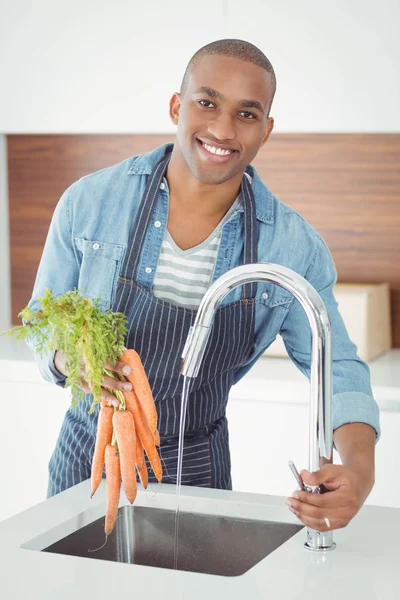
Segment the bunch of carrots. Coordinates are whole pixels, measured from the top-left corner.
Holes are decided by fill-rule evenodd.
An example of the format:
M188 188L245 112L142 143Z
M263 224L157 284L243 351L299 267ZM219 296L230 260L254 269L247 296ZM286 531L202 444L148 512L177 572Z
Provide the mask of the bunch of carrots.
M133 391L116 393L121 405L118 409L102 400L98 418L97 433L91 473L91 498L101 482L104 465L106 470L106 506L105 535L109 535L113 529L117 517L121 486L121 482L128 500L132 504L137 496L137 486L136 469L144 488L148 486L148 474L144 454L146 453L157 480L162 481L162 466L156 446L160 445L159 433L157 429L157 414L150 386L140 358L134 349L126 349L119 360L132 368L130 375L126 378L132 385Z
M88 414L93 413L97 404L101 404L99 415L91 479L91 497L95 493L101 481L104 465L106 469L106 511L105 534L110 535L117 517L121 483L129 501L133 504L137 493L136 470L144 487L148 485L148 475L144 452L147 456L158 482L162 481L162 469L157 447L161 444L157 427L157 414L150 386L139 355L133 349L126 349L124 344L127 332L126 315L110 310L104 312L99 309L99 299L93 300L81 295L79 289L70 290L57 298L50 289L46 288L44 296L39 299L40 309L33 311L28 305L19 314L24 324L4 333L29 340L38 354L58 350L63 352L67 359L67 372L66 387L72 387L72 409L85 397L81 385L81 361L83 357L86 365L86 380L93 394L93 401ZM105 373L113 377L114 373L103 367L108 360L112 365L119 361L129 364L133 372L126 378L132 383L133 391L125 392L110 390L119 399L119 409L115 408L102 400L102 384ZM126 379L118 374L121 380Z

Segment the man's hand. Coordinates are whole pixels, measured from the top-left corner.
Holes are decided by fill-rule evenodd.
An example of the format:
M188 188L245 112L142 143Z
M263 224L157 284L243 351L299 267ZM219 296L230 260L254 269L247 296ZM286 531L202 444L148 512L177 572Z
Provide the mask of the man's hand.
M109 393L106 388L115 390L128 391L132 390L132 385L128 382L124 382L109 376L105 376L102 382L102 394L101 398L116 407L120 406L117 398ZM54 359L54 364L57 370L64 375L67 376L66 363L66 357L61 351L56 351ZM117 362L116 365L112 365L107 359L105 366L108 370L125 375L129 375L131 372L131 368L127 365L121 362ZM87 394L93 393L92 392L85 378L86 374L86 367L84 359L81 359L81 389Z
M306 485L314 486L322 484L331 491L322 494L300 491L296 491L287 501L289 508L306 526L321 532L345 527L360 509L368 496L374 484L374 476L369 470L350 468L339 465L326 464L316 473L311 473L305 470L301 471L301 477Z

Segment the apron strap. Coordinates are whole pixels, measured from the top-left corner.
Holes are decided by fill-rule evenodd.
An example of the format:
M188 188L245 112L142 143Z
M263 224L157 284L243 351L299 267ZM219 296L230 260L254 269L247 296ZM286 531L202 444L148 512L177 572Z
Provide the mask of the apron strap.
M258 262L258 235L256 213L256 208L254 196L251 185L246 175L244 175L241 184L241 190L244 207L244 247L243 264L253 264ZM244 285L242 296L244 298L254 298L257 290L257 282L251 282ZM247 167L246 172L251 172Z
M129 253L126 257L125 263L122 271L133 280L136 280L137 270L140 254L150 220L158 194L159 189L165 174L171 155L172 146L171 150L167 149L163 158L158 161L150 175L140 206L135 228L130 242Z

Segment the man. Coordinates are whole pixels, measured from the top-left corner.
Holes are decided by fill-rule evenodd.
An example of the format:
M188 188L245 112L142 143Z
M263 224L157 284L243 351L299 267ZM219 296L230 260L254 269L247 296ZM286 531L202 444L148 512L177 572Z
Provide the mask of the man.
M346 526L362 505L374 485L374 449L379 430L378 409L371 392L368 367L357 357L355 345L350 341L332 293L337 274L330 253L320 235L293 210L279 201L265 186L251 163L274 129L270 111L276 85L273 67L258 47L240 40L219 40L200 49L189 62L180 90L170 100L170 116L177 129L176 142L80 179L66 190L56 207L29 306L34 309L46 286L58 295L78 286L87 297L102 299L101 309L125 312L128 322L127 347L134 347L142 358L157 406L162 454L166 469L165 482L175 483L182 379L179 373L183 346L204 292L221 274L243 263L270 262L287 266L306 278L320 294L330 314L333 332L334 442L344 465L325 465L316 473L303 472L304 481L312 486L323 483L330 491L324 495L299 493L288 500L289 507L306 526L322 531ZM277 286L265 284L247 284L228 295L217 312L206 355L197 378L192 381L187 415L182 483L231 489L229 445L225 412L230 386L241 379L280 332L292 361L307 376L310 369L310 330L304 311L288 292ZM82 364L82 388L87 394L76 410L68 410L49 467L49 496L89 477L96 427L96 416L86 414L91 401ZM37 360L44 377L62 386L65 382L65 357L58 352ZM111 377L104 378L104 398L116 402L105 388L119 389L124 385ZM107 365L116 372L122 372L122 364Z

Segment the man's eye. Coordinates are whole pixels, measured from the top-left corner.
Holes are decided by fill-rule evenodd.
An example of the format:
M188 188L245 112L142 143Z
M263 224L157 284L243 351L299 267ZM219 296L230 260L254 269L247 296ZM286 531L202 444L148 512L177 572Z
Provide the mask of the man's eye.
M254 114L247 111L242 111L240 114L245 116L246 119L254 119L258 118Z
M200 100L199 103L200 104L203 106L208 107L208 106L206 106L203 104L200 103L208 103L208 105L211 105L212 103L211 101L207 100Z

